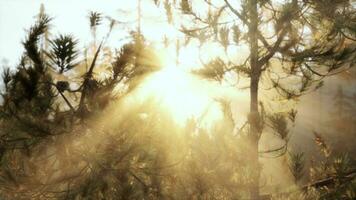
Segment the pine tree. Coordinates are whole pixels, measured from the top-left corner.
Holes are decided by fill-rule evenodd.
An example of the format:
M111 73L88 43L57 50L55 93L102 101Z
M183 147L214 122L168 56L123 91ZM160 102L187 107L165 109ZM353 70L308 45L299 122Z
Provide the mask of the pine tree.
M331 115L327 121L327 126L330 130L332 135L331 136L334 142L334 146L335 150L334 151L338 153L343 152L348 152L351 156L355 151L354 146L351 141L355 140L355 120L354 116L355 110L355 105L353 100L353 96L351 94L349 95L344 91L343 86L339 85L333 99L333 103Z
M353 66L356 54L354 21L356 16L351 2L347 0L333 1L329 0L323 1L302 1L294 0L281 2L270 0L265 1L249 0L243 1L233 4L227 0L214 2L210 1L198 2L187 0L169 2L172 8L176 4L178 17L187 17L191 23L181 25L181 31L187 36L188 40L195 38L202 45L207 42L217 42L226 50L230 47L241 45L246 45L249 49L248 55L245 61L241 63L235 63L231 60L215 59L198 73L213 79L221 79L227 72L234 72L249 79L250 101L250 113L248 117L249 133L250 167L254 169L253 182L250 188L250 198L255 199L260 199L259 188L259 181L261 168L258 161L259 153L259 142L265 126L270 123L275 124L274 129L282 138L287 141L286 119L288 114L270 114L265 118L262 113L262 107L259 108L260 101L259 94L262 90L261 83L275 89L281 98L288 100L296 100L302 95L321 86L321 82L323 78ZM208 12L204 13L198 12L198 8L203 9L207 7Z
M49 29L52 19L42 12L35 23L29 30L23 44L25 51L16 70L12 71L8 69L4 70L2 77L4 88L2 95L3 101L0 107L0 191L1 198L10 199L45 199L52 198L61 199L98 198L106 192L114 199L117 194L107 185L110 179L120 185L127 185L119 195L137 195L137 187L141 189L141 184L131 185L133 175L127 175L129 169L121 168L124 172L118 175L104 176L107 167L116 163L122 164L118 158L124 158L128 153L129 160L124 162L129 166L140 154L145 162L152 157L148 151L140 152L135 150L144 145L137 139L133 140L126 134L145 133L132 128L142 128L132 123L140 123L136 116L129 125L123 122L119 125L122 129L109 128L105 130L108 135L104 141L105 145L93 141L94 134L103 134L95 124L103 123L97 116L106 112L113 102L127 94L137 86L142 78L159 67L157 60L154 53L142 36L133 38L131 42L119 48L114 58L108 63L104 63L98 58L113 27L109 26L109 32L103 39L95 50L90 65L83 74L69 73L74 71L85 62L78 59L78 55L83 52L77 48L77 41L72 35L62 35L52 38L43 37ZM96 149L106 156L101 167L89 161L84 152L94 154ZM102 65L108 66L105 72L111 75L103 78L93 72ZM50 47L46 48L41 48L42 40L49 40ZM92 26L100 25L97 19ZM113 132L117 134L118 138L113 138ZM74 147L80 143L80 148ZM99 159L94 156L89 159ZM116 149L118 144L120 148Z

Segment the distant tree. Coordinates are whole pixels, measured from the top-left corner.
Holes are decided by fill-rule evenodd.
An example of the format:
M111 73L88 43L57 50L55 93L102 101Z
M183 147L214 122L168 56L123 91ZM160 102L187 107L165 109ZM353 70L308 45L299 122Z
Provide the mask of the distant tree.
M351 112L350 105L351 107L349 100L348 102L347 96L344 91L342 86L339 85L337 89L337 91L334 97L334 105L333 105L336 109L334 110L336 110L335 114L342 119L344 119L348 117L350 117L350 110Z
M314 199L323 200L340 199L351 200L356 197L356 168L352 161L347 153L343 153L333 152L338 149L337 145L333 150L319 133L314 133L315 138L315 142L321 154L319 159L312 159L310 168L306 170L303 155L299 153L291 155L290 169L293 175L302 173L309 172L309 181L303 185L298 184L300 187L296 190L273 195L274 199Z
M302 95L321 86L321 80L325 77L351 67L355 65L356 46L355 41L355 14L354 5L348 0L340 0L336 1L326 0L321 1L305 0L276 1L270 0L263 1L251 0L238 1L233 3L227 0L219 1L193 1L187 0L173 1L165 0L164 5L168 15L168 19L172 22L172 8L176 8L174 13L177 18L185 17L188 22L182 24L181 30L187 37L186 42L196 38L202 47L206 42L213 42L221 45L226 51L231 47L243 45L248 47L248 55L242 63L234 63L234 59L217 58L198 71L201 75L214 80L221 80L228 72L234 72L249 79L250 99L250 113L248 117L249 129L249 138L250 166L254 169L253 182L250 186L250 199L260 199L259 188L261 166L258 161L259 155L264 152L258 152L260 139L265 126L272 126L274 131L284 140L288 141L287 118L295 120L295 111L291 111L289 114L273 113L265 115L263 107L259 107L260 103L259 94L262 90L261 81L266 88L276 89L280 99L295 100ZM275 150L284 150L283 146ZM161 1L155 1L156 5ZM273 150L265 151L271 153ZM265 104L268 99L264 99Z
M339 85L335 94L332 100L332 105L330 110L330 116L326 118L325 126L327 126L330 133L330 139L333 143L334 152L340 153L341 152L349 152L351 159L356 159L351 155L354 155L355 149L352 141L355 139L356 135L355 123L356 123L354 115L355 115L355 110L356 106L355 102L353 98L353 94L347 94L351 92L344 91L344 87Z

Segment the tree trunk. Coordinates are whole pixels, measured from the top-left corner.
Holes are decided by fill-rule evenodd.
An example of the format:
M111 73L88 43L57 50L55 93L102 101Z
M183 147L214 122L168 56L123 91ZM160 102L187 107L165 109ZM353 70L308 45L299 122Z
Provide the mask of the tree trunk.
M258 108L258 88L261 71L261 68L258 63L258 40L257 35L258 25L258 21L257 0L249 0L249 17L250 21L249 28L249 35L250 57L251 76L250 79L250 109L249 120L250 128L249 132L250 158L250 165L252 172L252 180L250 190L250 198L254 200L260 200L259 186L260 172L260 167L258 157L258 145L260 134L260 120Z
M258 153L258 147L260 131L260 122L258 108L258 85L259 79L256 75L256 77L251 77L250 100L250 107L249 122L250 126L249 135L249 145L250 161L250 165L252 172L252 180L250 189L250 193L251 199L256 200L258 200L260 195L259 194L259 189L260 169Z

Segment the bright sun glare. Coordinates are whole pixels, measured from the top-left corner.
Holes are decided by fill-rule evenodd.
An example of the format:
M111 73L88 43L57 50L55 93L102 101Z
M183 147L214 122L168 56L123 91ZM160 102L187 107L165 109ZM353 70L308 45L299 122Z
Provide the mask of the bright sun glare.
M162 61L163 66L161 70L147 77L139 91L139 96L145 99L153 97L159 104L162 109L166 109L174 116L174 120L180 125L184 125L186 121L192 118L196 119L200 124L202 126L207 126L213 122L220 119L222 115L218 102L214 100L214 90L213 86L193 75L189 71L190 67L179 64L177 65L173 56L166 52L159 54Z

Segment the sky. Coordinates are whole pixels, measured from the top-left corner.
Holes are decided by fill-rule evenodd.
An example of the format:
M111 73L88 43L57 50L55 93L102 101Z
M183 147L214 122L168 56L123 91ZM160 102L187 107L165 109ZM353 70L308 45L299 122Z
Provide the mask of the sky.
M51 34L55 36L60 33L73 35L80 41L80 45L85 45L85 42L91 41L91 34L89 30L88 14L91 11L101 12L106 16L112 17L120 21L129 22L125 28L121 28L112 34L110 44L116 46L120 44L119 38L124 38L125 33L127 35L128 29L133 30L138 24L134 21L137 17L136 9L138 1L116 0L28 0L0 0L0 61L6 59L11 66L16 65L23 50L21 43L25 38L25 32L36 20L36 16L39 12L41 4L44 4L45 10L53 19L51 30ZM168 31L167 22L162 28L162 24L165 20L163 13L155 7L152 0L142 0L142 6L145 10L143 19L148 20L141 23L147 27L143 27L144 34L154 40L161 39L163 32L158 30L163 28ZM107 32L107 27L98 29L100 35L101 30L103 35Z
M86 16L89 8L90 2L77 6L80 2L79 1L39 0L0 0L0 59L7 59L10 65L15 65L23 50L21 43L24 39L25 35L25 30L29 28L34 23L36 14L38 14L41 4L44 3L46 11L55 18L56 28L64 32L79 34L79 36L84 38L89 36L83 32L83 29L87 29L87 23Z

